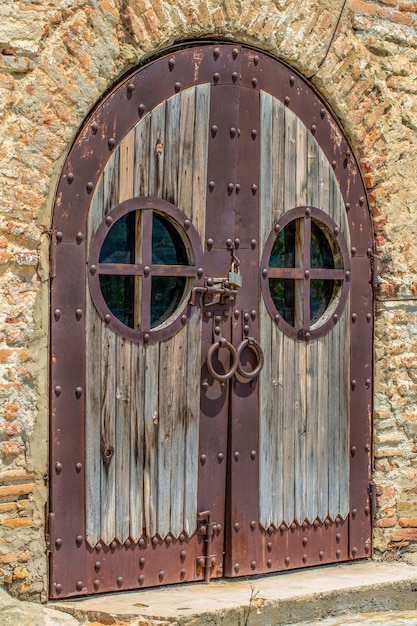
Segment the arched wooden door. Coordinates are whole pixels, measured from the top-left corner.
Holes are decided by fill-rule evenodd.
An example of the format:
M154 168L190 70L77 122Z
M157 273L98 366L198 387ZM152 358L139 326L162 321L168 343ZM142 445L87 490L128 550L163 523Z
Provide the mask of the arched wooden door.
M57 194L52 228L51 375L51 484L49 520L51 597L63 597L220 577L259 574L366 557L370 552L371 522L369 495L372 337L371 232L367 203L358 167L331 113L308 85L287 66L257 51L231 44L203 45L177 50L132 73L102 100L82 129L65 164Z

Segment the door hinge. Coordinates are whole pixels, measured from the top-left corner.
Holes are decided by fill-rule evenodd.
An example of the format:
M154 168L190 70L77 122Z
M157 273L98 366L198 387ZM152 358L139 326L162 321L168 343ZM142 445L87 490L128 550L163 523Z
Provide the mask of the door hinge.
M375 516L377 509L377 499L376 488L376 484L374 481L370 481L368 485L368 491L370 507L370 512L372 517Z
M46 518L45 539L47 551L49 554L55 550L51 546L53 541L54 531L55 513L47 511L47 504L45 505L46 511Z
M370 260L371 276L371 285L373 290L377 289L378 283L377 260L377 258L375 254L374 255L370 249L368 251L368 255Z
M202 522L198 528L198 534L204 535L205 539L204 544L204 556L198 557L197 560L197 567L202 567L204 574L204 582L209 584L212 569L215 563L216 559L215 555L210 555L213 537L213 536L217 529L217 524L211 521L211 511L207 510L198 514L197 519Z

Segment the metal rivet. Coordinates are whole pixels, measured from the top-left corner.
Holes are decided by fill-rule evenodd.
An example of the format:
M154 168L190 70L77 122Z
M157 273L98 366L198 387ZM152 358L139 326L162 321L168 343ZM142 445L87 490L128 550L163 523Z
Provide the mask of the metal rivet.
M55 585L55 589L57 593L61 593L63 586L62 588L62 584L58 583Z
M355 547L353 547L352 550L352 556L355 557L358 551L359 550Z
M82 542L83 544L83 539L82 535L77 535L76 538L76 542L77 546L81 546Z
M341 541L341 535L342 534L338 533L336 535L336 541L339 542Z
M320 111L320 115L323 120L326 114L326 111L323 107Z
M280 525L279 529L282 533L286 531L287 528L285 524L284 523Z
M337 322L339 319L338 313L337 315L336 312L333 316L333 319L334 323L338 323Z
M262 275L265 279L267 277L268 273L268 269L266 268L265 267L262 271Z
M237 533L238 532L240 528L240 525L237 521L234 525L234 529Z
M100 570L102 566L101 562L100 561L96 561L94 565L95 570L96 572L100 571Z
M56 396L60 396L62 392L62 387L60 385L56 385L54 389Z
M83 240L83 234L84 233L78 232L76 236L76 241L79 245Z
M346 203L346 210L348 213L351 207L350 203Z
M290 97L288 96L287 95L284 99L284 103L287 107L290 103Z
M218 83L218 82L220 78L220 74L217 72L213 74L213 81L215 84Z
M161 581L162 581L165 576L165 572L166 571L162 570L160 571L158 576Z
M93 122L91 126L91 128L93 132L93 134L96 134L99 128L99 126L97 122Z
M267 531L269 535L272 535L274 533L274 529L272 525L268 527Z
M236 320L239 319L240 315L240 311L237 309L235 309L234 313L234 317Z
M317 127L314 123L311 127L311 131L313 135L315 135L317 130Z
M189 219L185 219L187 220L184 220L184 229L187 230L188 230L191 224L190 220Z
M215 183L214 181L210 181L208 187L209 185L209 189L211 193L213 191L215 187Z
M292 87L293 87L295 83L295 78L294 76L290 76L289 80L291 88Z
M86 188L88 193L91 193L92 189L93 191L94 186L93 181L92 183L91 181L87 183Z
M366 516L368 516L370 512L370 507L368 506L366 506L364 510Z
M186 569L181 569L180 572L180 578L184 579L183 578L185 577L186 573Z
M215 137L218 131L218 126L216 125L212 125L211 129L211 133L213 138Z
M93 582L94 589L97 591L99 589L100 585L100 580L96 579Z
M175 91L178 92L181 90L181 84L180 82L176 82L174 86Z
M83 391L82 387L76 387L75 392L76 397L79 398L80 398L83 392Z
M307 537L303 537L302 542L302 543L304 547L306 546L308 542L308 538Z
M317 520L315 520L313 524L314 528L316 528L316 529L320 526L320 522Z
M337 549L336 552L336 557L339 558L340 558L341 554L341 550L339 549Z
M100 542L98 543L97 543L95 547L95 551L98 553L102 550L102 546Z
M219 463L221 463L224 459L224 454L220 452L219 454L218 452L217 458Z
M353 391L356 387L357 383L357 381L353 379L351 382L351 387Z
M145 578L143 574L141 574L140 576L139 574L138 581L141 586L144 582Z
M254 570L256 569L256 561L252 561L251 564L251 569Z
M236 83L239 77L239 74L237 72L233 72L232 75L232 80L235 84Z
M308 558L308 555L307 554L303 554L302 559L303 563L306 563Z
M323 560L324 556L324 551L320 551L319 554L320 561L321 560Z
M353 256L355 256L357 252L357 248L356 247L352 247L351 250L352 257Z
M267 562L267 567L270 568L271 568L272 564L272 560L270 559L268 559Z
M237 450L234 454L234 458L236 462L238 462L240 458L240 454Z
M157 537L155 535L152 539L152 544L155 546L159 544L159 541Z
M257 191L258 188L256 184L252 184L251 189L253 195L255 195Z
M370 446L371 445L367 444L365 446L365 452L368 453L370 452Z
M239 192L241 188L241 185L240 184L236 184L236 193L240 193Z
M94 264L90 266L90 271L91 275L94 275L96 273L97 269L96 264L95 266Z
M333 169L336 169L337 165L337 162L336 161L332 161L331 165Z
M229 183L228 186L228 192L231 193L232 193L235 188L235 185L233 183Z
M124 545L126 548L130 548L132 544L131 540L129 538L125 540Z
M165 539L165 544L169 546L172 542L172 538L169 534Z
M213 56L215 60L217 60L220 54L220 50L219 48L215 48L213 51Z
M139 103L138 110L139 116L142 116L144 114L146 106L145 108L145 106L142 102L140 105Z
M148 276L151 270L150 266L146 265L145 265L143 269L143 272L145 276Z
M252 531L253 530L256 528L256 521L252 520L250 523L250 527Z
M257 454L256 450L252 450L250 454L252 460L255 460L256 456L257 456Z
M144 547L146 544L146 540L144 538L140 538L138 543L140 547Z
M239 51L238 48L234 48L232 51L232 55L234 59L236 59L238 55Z
M288 556L285 557L285 562L286 566L288 566L290 562L290 557Z
M367 555L370 551L370 546L369 544L365 544L365 552Z
M334 231L333 231L336 236L340 233L340 228L337 226L335 226Z
M184 561L187 555L187 552L184 550L180 552L180 557L181 561Z
M256 129L252 129L251 134L252 139L255 140L257 136L257 131Z
M273 542L268 542L267 545L267 549L268 551L272 551L273 544L271 543Z
M252 84L253 88L257 88L256 87L258 83L258 81L256 77L255 77L253 78L252 79Z
M355 456L357 450L356 446L352 446L351 449L351 455L354 456Z
M76 588L79 592L80 591L83 589L83 585L84 586L82 581L78 581L76 584Z
M329 519L326 519L324 523L326 529L327 528L329 527L331 523Z
M171 57L168 62L169 67L170 71L172 71L175 65L175 58Z
M362 196L359 198L359 202L360 206L363 206L365 202L365 200L364 196Z
M229 133L230 131L230 137L233 138L235 137L237 133L237 129L235 127L231 127Z
M228 238L226 241L226 247L230 249L232 247L233 243L232 239Z
M133 93L135 90L135 84L131 83L130 82L127 86L127 90L129 94Z
M77 309L75 312L75 316L78 321L82 318L83 312L81 309Z
M310 272L309 270L305 270L304 275L304 276L307 280L308 278L309 280Z
M308 206L305 210L305 214L308 218L311 214L311 208L309 207Z
M73 182L74 178L74 174L71 172L70 171L67 175L67 181L70 185Z
M82 468L83 467L81 462L77 462L75 466L76 472L79 473L81 472Z
M353 509L352 510L352 517L355 518L357 514L357 509L355 508Z
M57 243L61 243L61 240L62 242L64 236L62 232L60 231L58 231L56 235L56 237Z
M55 465L55 470L57 474L60 474L63 468L63 466L61 462L56 462Z
M110 549L113 551L115 551L117 547L117 543L116 541L112 541L110 544Z
M106 314L104 318L105 323L108 324L111 322L112 318L113 317L109 314Z
M369 324L370 320L371 322L372 316L369 312L366 316L366 319Z
M346 271L345 273L345 277L348 282L350 279L351 274L350 271Z
M186 315L182 315L181 318L181 322L184 326L187 323L188 319Z
M200 457L200 461L203 466L205 464L207 460L207 456L206 454L202 454Z
M56 309L54 312L54 317L57 322L60 318L62 314L62 311L60 309Z
M353 323L355 323L357 319L357 314L355 313L353 313L351 317Z
M306 530L309 525L307 521L304 521L302 525L302 529L305 530Z
M305 340L308 341L311 339L311 333L307 331L305 334Z
M371 385L371 381L369 378L365 380L365 385L367 389L369 389Z
M293 532L294 531L297 529L297 524L294 522L292 522L290 526L290 528Z
M116 141L114 137L111 137L108 141L108 143L109 149L113 149L116 143Z
M234 569L235 573L239 573L238 572L240 569L240 565L239 563L235 563L234 565Z

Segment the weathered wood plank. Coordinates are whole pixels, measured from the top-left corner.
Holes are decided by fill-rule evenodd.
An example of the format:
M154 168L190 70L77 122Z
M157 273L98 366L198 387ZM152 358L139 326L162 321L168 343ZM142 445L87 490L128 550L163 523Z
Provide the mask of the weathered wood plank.
M191 216L193 200L192 186L193 180L193 166L197 165L194 161L194 144L195 122L195 89L191 89L184 91L181 95L181 116L179 134L179 152L180 156L178 169L179 173L178 180L178 204L181 209L187 216Z
M295 517L295 481L297 477L295 475L295 465L294 461L295 453L296 419L296 390L295 369L294 340L284 335L283 342L282 366L284 370L283 393L283 401L282 405L283 417L283 487L283 519L287 525L291 524Z
M158 498L158 422L159 418L158 409L159 382L158 378L159 368L159 344L154 344L146 347L145 353L144 396L144 509L144 513L146 533L148 537L154 536L157 532Z
M151 119L151 115L149 112L135 127L134 131L135 135L134 144L134 169L133 192L134 197L141 196L147 196L149 192L149 151L150 141Z
M115 395L116 427L115 472L116 504L115 536L120 543L124 543L129 536L130 528L129 520L130 516L130 485L129 481L130 473L130 441L131 429L130 425L131 415L131 400L130 395L131 387L130 383L131 343L120 336L116 336L116 386Z
M132 343L131 348L131 373L130 384L131 404L130 427L130 520L130 536L135 542L141 537L144 524L144 495L143 491L144 483L144 470L143 466L144 454L144 391L145 387L144 380L145 366L144 368L145 354L145 348L141 345Z
M151 122L149 148L149 181L148 192L150 196L162 197L163 193L163 180L164 168L165 146L165 117L166 103L164 102L152 111Z
M339 507L339 514L344 518L348 515L350 508L349 504L350 468L350 430L349 426L350 408L350 304L348 301L340 322L340 337L342 354L341 363L341 369L339 381L341 414L340 415L339 440L340 460L340 484Z
M114 457L117 448L116 437L115 415L116 381L115 370L114 366L116 349L115 350L116 335L103 324L102 331L102 388L103 402L101 418L101 450L103 461L103 468L101 474L101 537L105 544L109 544L115 537L115 484L116 466Z
M296 342L294 346L294 357L295 359L293 384L294 388L294 419L293 423L294 429L294 478L295 482L294 489L295 500L294 507L294 520L301 524L306 517L306 510L307 492L310 487L309 480L311 479L307 473L307 411L306 394L307 390L306 371L306 343L302 342Z
M180 129L180 116L182 112L181 100L182 94L177 94L166 101L165 122L165 135L163 189L163 198L178 206L178 173L180 165L180 161L179 157L180 153L179 143Z
M86 539L91 546L95 546L100 539L100 491L97 486L100 485L101 457L100 445L101 401L101 376L102 322L96 311L89 294L89 288L86 284L86 304L85 323L88 330L86 334L86 350L88 365L86 372L86 403L85 407L86 415L86 465ZM96 189L89 212L87 223L86 238L88 255L91 239L103 216L103 177L101 177ZM89 355L94 355L94 359L90 359Z
M317 370L318 364L320 364L319 375L317 382L317 428L318 432L315 444L316 466L317 464L317 495L318 501L317 516L322 522L326 519L328 512L329 464L328 460L329 456L328 424L329 400L328 392L332 367L328 359L328 348L329 338L327 334L317 343L317 363L314 374L317 378Z
M196 229L202 241L204 241L205 235L205 217L207 186L207 170L208 148L208 141L209 137L208 133L210 94L210 84L204 84L196 87L195 94L194 158L193 177L192 185L193 191L193 204L191 210L191 218Z

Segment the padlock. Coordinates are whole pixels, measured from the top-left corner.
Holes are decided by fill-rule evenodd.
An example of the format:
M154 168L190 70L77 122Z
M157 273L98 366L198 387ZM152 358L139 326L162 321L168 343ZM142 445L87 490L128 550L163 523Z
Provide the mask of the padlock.
M232 262L230 272L229 270L228 280L230 284L231 287L237 288L241 288L242 286L242 277L239 270L239 266L236 262Z

